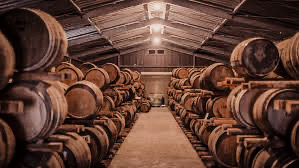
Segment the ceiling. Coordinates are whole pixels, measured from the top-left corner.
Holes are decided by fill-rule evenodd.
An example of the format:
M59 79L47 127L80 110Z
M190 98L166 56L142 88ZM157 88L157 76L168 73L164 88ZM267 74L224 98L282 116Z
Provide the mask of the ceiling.
M174 51L217 62L228 62L232 51L237 44L245 39L258 36L267 38L274 41L278 41L291 36L299 29L299 0L163 0L159 1L151 0L33 0L7 0L4 2L0 2L0 13L16 7L27 7L38 8L47 12L54 16L63 26L67 34L69 42L69 56L73 59L84 61L96 62L111 58L154 47L153 41L158 36L161 40L158 46L159 47ZM158 32L154 31L158 28Z

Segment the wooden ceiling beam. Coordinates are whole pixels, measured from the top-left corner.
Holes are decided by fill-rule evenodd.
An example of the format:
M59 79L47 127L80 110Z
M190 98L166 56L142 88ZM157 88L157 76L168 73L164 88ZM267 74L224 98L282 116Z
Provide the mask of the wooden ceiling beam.
M80 53L78 53L71 55L71 58L79 58L79 60L81 56L82 57L94 54L104 53L106 51L111 50L114 48L111 46L106 46L102 47L99 47L87 50L87 51Z
M209 60L216 62L220 62L227 63L228 61L228 60L216 58L215 56L210 56L206 54L201 54L195 53L189 50L180 48L179 47L175 47L166 43L164 43L159 46L162 48L163 48L174 51L185 54L193 56L200 58L206 59Z
M100 33L95 33L97 34L89 34L85 35L80 38L77 38L73 40L69 40L68 42L68 46L71 47L77 45L81 45L79 44L85 43L91 41L102 39L106 39L107 41L107 37L99 34Z
M141 38L143 39L137 39L131 40L121 43L115 44L113 47L119 50L133 46L141 44L147 43L151 40L149 38L147 39Z
M115 53L111 54L103 55L98 55L100 56L94 59L93 59L90 60L88 61L92 63L101 61L112 58L119 56L119 53Z
M146 45L144 44L143 44L140 46L127 49L124 49L120 50L120 56L128 54L139 51L144 50Z
M189 1L183 0L185 1L179 0L165 0L162 2L170 4L184 7L210 15L223 18L231 18L230 14L226 11L226 10L210 6L205 4L201 4ZM122 1L117 3L104 6L98 8L90 11L86 11L85 13L88 17L92 17L106 15L113 12L127 8L145 4L146 3L154 2L154 0L124 0Z

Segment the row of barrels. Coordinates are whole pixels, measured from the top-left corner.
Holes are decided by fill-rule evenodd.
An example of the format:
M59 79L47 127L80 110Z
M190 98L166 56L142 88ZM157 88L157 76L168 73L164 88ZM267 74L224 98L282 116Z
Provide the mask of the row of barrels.
M250 129L248 130L239 126L237 122L233 119L228 119L224 120L220 118L200 119L202 118L189 112L177 103L176 113L184 123L186 127L192 131L198 138L203 145L207 147L214 160L221 166L228 167L257 168L272 167L279 168L284 167L291 168L299 166L299 158L291 152L288 147L284 146L275 147L277 142L273 141L269 144L265 145L257 140L266 138L260 131ZM298 143L296 142L298 134L298 124L293 130L292 137L292 147L298 153ZM240 140L244 139L253 140L253 144L247 145Z
M57 132L49 137L45 141L51 144L59 142L63 142L63 148L61 151L53 152L29 151L31 152L26 151L22 153L22 156L16 155L10 167L43 167L56 168L73 167L84 168L93 167L97 167L101 165L101 161L107 156L109 150L112 149L113 145L115 142L118 135L117 130L111 119L104 117L96 121L99 123L93 125L87 126L83 126L79 132L71 131L61 131L59 130L76 128L77 125L66 124L61 127Z
M66 100L63 93L60 89L59 84L50 84L44 81L14 81L12 77L15 73L48 71L53 67L59 64L67 53L67 48L68 44L65 32L62 27L55 19L55 18L44 12L36 9L22 8L11 10L0 15L0 91L1 103L0 128L0 167L9 167L11 161L20 150L20 141L36 141L37 139L46 137L52 134L63 122L67 114L67 109Z
M231 65L238 75L239 77L243 77L251 79L262 78L273 73L284 78L293 79L298 79L299 74L298 63L298 59L299 54L298 49L299 33L296 33L294 36L278 43L276 45L271 41L260 37L248 39L238 44L233 51L230 58Z
M60 63L67 54L67 38L61 25L51 16L44 12L34 9L22 8L12 10L1 15L0 24L1 31L0 36L0 91L1 118L0 135L0 167L83 167L95 167L107 154L123 131L125 127L130 125L133 121L138 107L139 109L142 101L135 100L136 95L143 98L144 90L144 82L140 73L129 69L120 70L116 65L108 63L98 67L90 63L83 64L78 68L69 63ZM42 71L69 74L71 79L62 81L50 81L42 80L20 79L16 80L12 78L15 72L20 74L25 73L32 75ZM63 142L63 151L48 153L42 148L35 148L35 153L26 149L32 145L45 146L49 144ZM84 125L80 132L66 131Z
M232 67L218 63L203 69L202 68L186 69L189 73L187 78L172 77L169 86L168 94L169 96L169 106L181 119L187 128L193 132L207 149L220 166L229 167L243 167L247 168L266 167L299 167L298 150L298 129L299 117L297 111L297 104L299 96L296 88L284 87L286 88L264 88L254 89L243 87L242 85L236 86L220 85L218 84L228 78L239 77L244 77L246 81L263 77L277 70L278 65L284 56L279 56L277 48L271 41L260 38L253 38L240 43L233 52L231 58ZM289 43L286 50L296 48L294 43L296 35L292 39L293 43Z

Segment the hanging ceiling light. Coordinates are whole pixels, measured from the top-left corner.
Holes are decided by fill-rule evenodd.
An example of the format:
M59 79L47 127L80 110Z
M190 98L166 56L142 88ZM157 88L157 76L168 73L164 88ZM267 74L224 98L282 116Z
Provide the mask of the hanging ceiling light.
M152 31L156 33L163 31L162 30L162 25L160 24L153 24L152 26L151 24Z
M161 42L161 38L157 37L154 37L152 41L154 45L159 45Z
M160 9L162 8L160 3L157 2L153 4L153 10L158 11L162 10Z

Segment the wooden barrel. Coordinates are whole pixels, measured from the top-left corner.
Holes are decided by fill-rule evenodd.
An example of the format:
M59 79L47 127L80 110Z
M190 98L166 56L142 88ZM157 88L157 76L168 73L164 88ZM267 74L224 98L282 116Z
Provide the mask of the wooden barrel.
M201 140L203 144L208 145L209 139L212 132L215 128L215 126L210 125L203 123L199 123L196 132L197 137Z
M101 110L101 111L105 112L112 111L115 109L115 104L112 98L108 96L104 96L103 103Z
M245 127L250 128L256 128L255 123L254 123L252 114L253 110L253 106L257 98L262 94L264 90L260 89L255 89L247 90L249 89L244 89L240 91L235 98L235 100L231 102L232 108L234 108L234 110L232 110L232 114L233 114L235 120L240 124Z
M140 72L136 71L132 71L132 74L131 74L134 81L139 81L141 76Z
M112 98L115 104L115 106L120 106L123 101L123 97L121 93L118 89L114 88L108 88L110 89L105 89L104 93L105 97L106 95Z
M108 155L107 154L109 150L109 144L110 144L108 135L106 131L102 125L93 125L94 128L98 130L97 131L102 135L100 136L104 138L100 140L102 140L103 150L104 157Z
M55 67L55 71L58 72L62 69L66 67L74 67L76 66L68 62L62 62L62 63Z
M175 77L181 79L188 78L188 75L189 71L185 68L177 68L177 69L173 71L173 77Z
M117 112L118 110L125 118L125 122L127 128L132 122L133 122L135 117L135 113L133 109L128 105L123 105L125 106L121 106L117 108Z
M7 168L9 165L14 155L15 151L16 144L14 135L12 130L8 124L1 119L0 120L0 167L3 168Z
M62 153L59 153L63 160L66 168L67 167L86 168L91 166L91 152L88 145L84 139L79 135L77 133L69 132L67 133L62 134L58 134L51 136L54 138L66 139L66 141L62 144L64 145Z
M229 167L233 167L237 166L236 157L236 150L238 145L236 135L227 135L227 130L225 127L219 126L217 126L210 135L210 137L208 141L208 146L210 151L213 155L216 161L222 165L222 166Z
M73 118L82 119L93 117L95 116L97 112L99 112L103 104L103 95L100 89L94 84L88 81L79 81L69 87L65 94L68 104L68 115Z
M47 137L55 132L55 131L60 125L64 120L66 116L68 107L63 93L57 89L57 86L46 83L42 81L21 81L23 82L11 84L1 95L1 100L16 100L23 101L24 105L24 112L14 113L6 113L4 108L2 110L3 118L14 123L11 126L18 140L21 140L33 142Z
M199 97L194 97L192 107L193 111L198 114L204 116L206 113L206 102L207 102L209 98L205 97L203 97L197 96Z
M263 168L267 167L276 168L294 168L299 166L299 162L298 158L291 155L287 152L282 149L281 149L278 151L271 151L271 149L267 148L265 148L258 152L256 156L254 157L252 165L252 168Z
M193 131L195 135L199 138L201 138L197 135L199 135L199 129L201 128L202 124L201 120L197 119L196 120L196 121L194 125L194 131Z
M80 134L79 135L84 138L89 139L89 143L88 144L91 154L91 166L94 167L98 166L107 154L107 145L109 145L106 141L105 137L98 129L89 127L85 127L84 131L80 132Z
M12 47L9 42L4 35L0 32L0 90L4 88L7 84L10 78L13 74L15 63L15 56L14 51Z
M14 9L7 12L0 16L0 27L2 31L6 36L9 40L13 46L15 50L16 58L16 68L21 71L27 71L44 70L52 67L59 64L67 53L67 48L68 44L66 35L61 25L51 16L46 13L36 9L20 8L18 9Z
M191 111L193 110L193 101L194 101L193 99L195 96L187 92L187 93L184 94L181 99L181 104L186 110Z
M188 78L190 79L194 76L199 75L207 68L193 68L189 71L188 76Z
M128 101L130 101L134 99L136 95L136 88L135 90L134 86L130 85L127 86L129 95L128 97Z
M233 111L235 111L235 107L233 103L234 103L238 94L242 89L242 88L241 84L240 86L235 87L230 93L228 96L227 101L227 110L232 116L235 112Z
M112 148L117 139L118 132L116 127L113 121L107 117L101 117L100 119L103 123L100 124L103 128L104 129L108 136L109 142L109 149L113 149Z
M196 73L195 75L191 76L190 80L189 78L190 84L192 87L192 88L196 89L200 88L200 79L199 81L201 74Z
M287 39L283 41L277 44L276 43L277 50L278 48L280 58L279 63L277 67L274 71L274 73L282 77L287 79L291 79L292 78L290 74L292 74L296 76L296 74L292 65L292 63L288 62L290 63L286 64L286 58L289 58L288 46L292 44L290 44L290 39ZM286 68L283 66L286 65ZM291 61L290 59L289 61Z
M121 133L124 131L125 127L125 118L117 111L115 111L114 114L114 118L111 118L114 123L116 127L118 132L118 136L121 136Z
M141 112L149 112L151 108L151 104L150 101L146 100L147 101L143 101L141 104L140 109Z
M121 85L119 84L124 84L126 81L125 73L122 71L120 71L120 76L116 83L116 84Z
M186 86L191 86L191 85L188 78L184 78L186 79L182 79L180 80L178 86L179 84L179 89L184 89L181 87Z
M191 128L190 125L191 127L191 122L192 122L194 117L198 117L198 115L191 112L188 112L185 118L184 123L185 127L189 129L191 129Z
M263 38L250 38L238 44L233 51L230 59L231 65L236 72L237 72L239 76L246 77L256 78L257 77L263 77L275 70L278 65L279 61L279 54L277 49L273 42Z
M62 81L64 83L70 86L71 85L79 81L83 80L84 76L80 69L69 63L63 63L63 64L56 67L56 72L67 73L71 74L71 79Z
M79 68L82 72L85 77L86 74L89 70L95 68L99 68L97 66L92 63L88 62L84 63L79 66Z
M252 163L254 158L257 154L259 152L263 149L261 145L256 145L248 148L244 147L244 145L239 144L236 151L236 158L238 167L246 168L250 168L252 167Z
M112 84L117 82L117 81L120 77L120 70L118 66L112 63L107 63L101 66L101 68L102 68L108 73L110 81Z
M299 157L299 121L297 121L292 130L290 138L291 142L291 146L295 154Z
M217 97L209 99L211 101L208 101L206 107L206 111L210 114L214 115L215 117L222 118L231 118L233 117L229 111L228 113L227 106L227 97L220 96L218 97Z
M283 41L277 45L277 46L279 50L281 61L281 65L276 72L277 73L278 71L278 75L280 75L284 77L290 77L294 79L299 79L299 59L298 61L299 51L298 53L299 45L298 43L299 39L299 33L296 33L294 36L289 39Z
M182 121L184 121L187 114L187 110L185 109L184 109L180 111L179 114L180 117Z
M190 129L194 134L195 130L195 125L197 121L197 119L191 119L189 126Z
M292 101L293 100L297 100L299 96L299 92L295 90L289 89L269 89L260 95L257 99L254 105L253 112L253 118L256 126L269 135L287 136L293 125L295 121L299 120L298 106L293 105L289 111L285 109L288 107L280 106L283 101L288 100Z
M218 86L217 83L222 81L225 80L226 77L234 77L234 73L232 69L229 67L221 63L215 63L207 68L200 76L199 81L199 86L193 85L193 88L199 89L203 89L213 91L219 90L223 90L226 88L223 86Z
M125 82L124 84L128 85L131 84L132 78L132 77L129 72L125 71L122 72L124 72Z
M93 83L97 86L98 86L98 88L102 89L106 87L107 87L110 82L109 76L107 72L104 69L100 68L93 68L86 72L86 74L84 80L85 80L89 81Z

